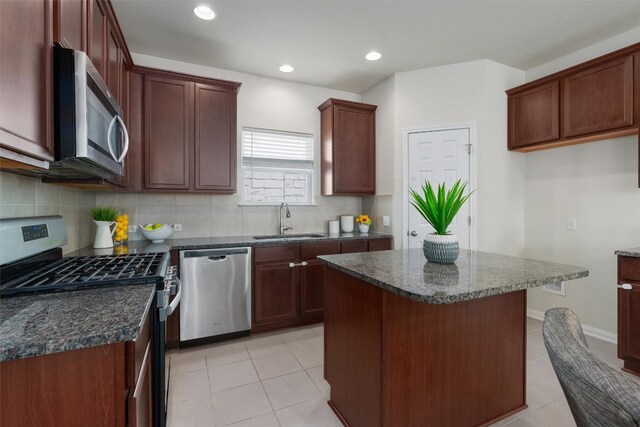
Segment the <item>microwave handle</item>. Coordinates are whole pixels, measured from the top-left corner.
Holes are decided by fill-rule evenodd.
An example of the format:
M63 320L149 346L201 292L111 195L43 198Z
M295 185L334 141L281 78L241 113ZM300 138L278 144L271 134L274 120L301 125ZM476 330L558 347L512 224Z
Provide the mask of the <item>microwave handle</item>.
M119 115L114 116L116 117L116 118L119 122L124 132L124 148L120 156L117 160L118 164L119 162L120 164L125 157L128 151L129 147L129 138L128 131L122 119Z
M108 128L107 137L107 143L110 153L113 158L117 163L121 163L128 151L129 145L129 139L128 132L125 125L123 121L119 115L115 115L112 119L110 124ZM123 128L125 141L124 142L125 146L119 158L115 154L112 147L111 142L111 133L116 122L117 120Z

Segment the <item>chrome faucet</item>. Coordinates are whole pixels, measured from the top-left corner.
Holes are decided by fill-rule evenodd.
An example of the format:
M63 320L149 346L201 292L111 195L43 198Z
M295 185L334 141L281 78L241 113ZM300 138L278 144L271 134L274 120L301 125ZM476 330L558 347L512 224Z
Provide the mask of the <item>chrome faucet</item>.
M283 214L283 208L286 208L286 218L291 218L291 214L287 203L286 202L282 202L280 206L280 228L279 226L280 235L284 235L286 230L292 230L292 227L289 227L284 225Z

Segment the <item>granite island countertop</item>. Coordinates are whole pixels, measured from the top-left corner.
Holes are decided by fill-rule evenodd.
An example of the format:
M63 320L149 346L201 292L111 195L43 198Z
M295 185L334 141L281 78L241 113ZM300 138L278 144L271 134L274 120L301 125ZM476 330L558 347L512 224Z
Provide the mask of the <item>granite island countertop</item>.
M621 250L617 250L615 251L615 255L621 256L632 257L640 257L640 247L637 247L628 249Z
M318 258L329 266L386 290L419 301L432 304L447 304L471 300L489 296L502 294L588 276L588 270L580 267L477 251L461 250L459 257L454 264L439 264L427 262L421 249L410 249L364 253L319 256Z
M322 242L355 240L366 239L371 240L392 238L391 235L373 232L365 233L356 232L348 233L331 234L324 232L310 233L321 237L306 238L264 239L254 239L253 235L194 238L180 238L168 239L163 243L153 243L148 240L131 240L127 243L128 253L161 252L167 252L173 250L183 250L206 249L236 247L251 247L287 244L315 243ZM67 256L110 255L114 253L112 249L105 250L101 249L96 250L89 246L64 255Z
M150 308L155 292L155 284L117 286L106 288L6 298L0 300L0 361L5 361L109 344L136 340L141 330L143 322Z

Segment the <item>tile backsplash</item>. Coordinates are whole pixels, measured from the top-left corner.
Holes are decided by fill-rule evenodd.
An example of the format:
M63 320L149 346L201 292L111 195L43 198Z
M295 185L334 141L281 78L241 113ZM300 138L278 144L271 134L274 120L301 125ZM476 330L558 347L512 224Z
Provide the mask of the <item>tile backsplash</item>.
M63 215L65 222L69 243L62 248L65 253L91 244L93 240L94 228L89 211L96 204L96 193L92 191L86 191L42 183L38 179L0 171L0 218L51 215Z
M174 233L172 237L177 238L265 234L278 234L279 218L279 206L248 206L238 205L242 197L238 194L231 195L120 193L97 193L96 204L113 206L128 214L130 224L163 223L182 223L182 231ZM290 206L291 218L286 219L286 225L294 228L289 233L328 231L328 220L336 219L341 215L357 215L362 208L361 197L326 197L316 196L316 206ZM131 240L144 239L140 232L128 234Z

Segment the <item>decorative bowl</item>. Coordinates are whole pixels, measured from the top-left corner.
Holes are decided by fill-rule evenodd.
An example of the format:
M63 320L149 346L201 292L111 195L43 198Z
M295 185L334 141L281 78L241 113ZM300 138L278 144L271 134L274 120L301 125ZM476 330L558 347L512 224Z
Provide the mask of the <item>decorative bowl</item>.
M172 226L168 224L164 224L163 226L153 230L149 230L145 229L143 225L139 225L139 227L145 237L150 240L154 243L163 243L165 239L166 239L172 234L174 230Z

